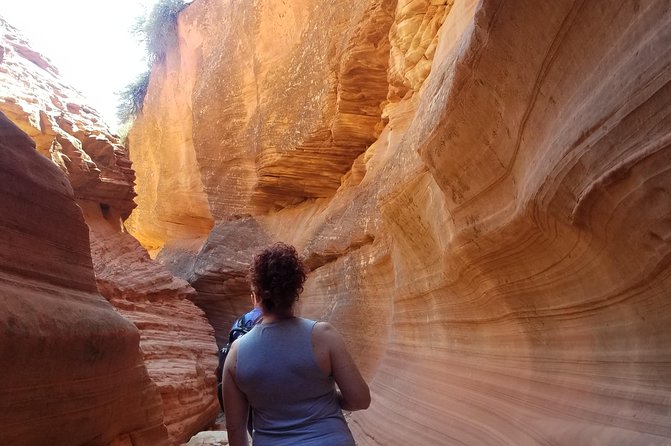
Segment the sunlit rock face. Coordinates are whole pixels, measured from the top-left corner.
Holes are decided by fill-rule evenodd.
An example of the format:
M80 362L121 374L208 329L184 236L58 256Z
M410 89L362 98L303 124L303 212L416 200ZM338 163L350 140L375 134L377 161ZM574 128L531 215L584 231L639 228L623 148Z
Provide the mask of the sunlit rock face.
M83 235L84 248L73 244L71 257L65 247L55 255L47 255L33 267L40 274L51 274L66 284L71 280L84 280L113 304L117 311L105 306L112 320L99 322L100 326L114 325L114 320L121 319L129 333L116 328L123 349L114 352L120 363L113 371L133 365L142 376L146 389L136 384L122 384L128 377L115 378L95 392L119 391L113 387L118 385L138 399L147 413L138 415L135 407L130 407L118 423L113 412L104 412L109 432L138 431L148 430L145 438L136 433L120 439L121 444L179 444L210 423L219 411L215 391L216 345L213 331L202 311L192 301L196 292L186 281L174 277L161 266L150 260L146 252L132 236L122 230L122 221L133 207L133 173L125 148L119 144L119 138L111 134L96 112L86 106L77 92L64 85L57 72L44 57L30 49L13 28L1 21L3 56L0 65L0 106L16 124L28 132L37 144L36 156L45 155L44 163L63 171L65 176L58 177L58 187L72 187L76 201L72 206L90 229L90 237ZM7 219L33 219L33 225L44 225L60 216L59 203L45 200L29 200L21 207L7 208ZM82 253L86 253L86 274L70 274L61 278L61 263ZM40 333L59 354L70 341L57 328L44 326ZM55 238L62 237L66 246L72 231L78 235L79 226L70 229L68 220L53 229ZM69 333L73 342L86 344L86 338L98 325ZM39 238L24 241L37 258L44 247ZM41 368L49 366L49 357L43 358L41 346L25 352L43 362ZM74 416L67 424L64 417L54 418L68 427L64 432L71 432L82 419ZM41 171L20 164L15 167L28 177L42 175ZM34 411L48 406L50 399L41 400L37 394L31 403ZM106 430L100 439L90 440L92 444L106 444L109 435ZM7 237L12 237L12 231L22 231L21 225L10 226ZM32 192L16 185L17 190L29 197ZM72 439L60 444L88 444ZM132 357L122 358L133 343ZM78 400L74 397L69 409L78 408ZM59 311L66 312L70 304L63 302ZM64 141L69 141L71 151L63 151ZM90 406L84 401L79 410L86 412ZM16 252L8 250L6 254L8 262ZM75 320L77 301L71 304ZM130 427L123 424L123 420L132 420ZM95 317L103 319L108 313L101 313ZM79 367L77 363L68 363L71 368ZM152 399L142 395L150 391Z
M285 5L275 2L237 2L199 1L181 13L179 50L168 54L165 62L154 66L143 113L130 133L131 159L144 171L137 179L138 207L126 226L146 247L159 248L169 241L208 234L212 220L262 212L300 202L308 198L332 196L352 163L378 135L381 124L381 106L387 95L388 33L393 17L393 2L325 2L310 0Z
M350 424L360 445L451 444L671 444L671 312L667 301L671 282L671 9L666 1L596 2L457 1L335 2L333 9L310 2L219 2L200 0L180 15L180 44L155 71L169 70L171 80L192 72L190 83L166 83L156 74L150 84L150 100L175 89L172 113L190 116L193 164L162 169L141 163L142 157L160 157L165 147L131 142L139 182L167 180L175 170L197 171L216 226L198 253L195 248L205 236L174 240L162 233L164 248L158 259L203 292L208 317L220 332L249 302L244 278L251 254L263 242L281 240L296 244L312 269L300 302L301 315L332 321L343 333L374 391L371 409L351 415ZM186 207L169 194L139 209L132 231L143 235L165 225L159 214L142 213L152 209ZM348 70L352 48L368 48L367 63ZM337 129L346 97L349 110L367 111L347 114L349 133ZM158 109L149 107L133 132L142 133Z
M133 189L134 175L126 150L120 143L119 137L112 134L96 111L87 106L80 93L63 82L57 70L47 58L30 48L29 44L21 37L19 32L0 17L0 46L2 54L0 58L0 110L33 139L39 152L49 158L65 172L72 185L76 198L95 201L107 208L113 208L125 219L135 206L133 199L135 195Z
M163 421L160 393L148 376L138 345L140 335L136 327L118 314L98 292L89 249L88 230L66 177L53 163L38 153L32 140L0 112L0 186L2 193L0 204L0 343L0 364L0 445L69 444L107 445L116 439L126 439L136 445L167 444L167 434Z

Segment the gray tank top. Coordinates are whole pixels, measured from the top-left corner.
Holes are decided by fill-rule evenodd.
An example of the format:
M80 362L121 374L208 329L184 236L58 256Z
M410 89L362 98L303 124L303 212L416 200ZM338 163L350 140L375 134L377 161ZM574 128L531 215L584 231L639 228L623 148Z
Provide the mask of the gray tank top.
M254 425L253 446L355 446L354 441L338 404L333 377L325 374L318 365L312 349L312 330L316 322L301 318L291 318L268 324L258 324L246 335L236 341L238 345L236 379L238 386L247 397L252 408Z

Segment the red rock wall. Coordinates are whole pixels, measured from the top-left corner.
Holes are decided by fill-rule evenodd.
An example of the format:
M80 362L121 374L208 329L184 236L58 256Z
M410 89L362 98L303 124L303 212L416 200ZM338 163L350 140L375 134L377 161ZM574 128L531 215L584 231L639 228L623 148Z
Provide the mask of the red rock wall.
M46 424L54 438L68 438L80 423L80 432L61 444L108 444L110 433L149 430L146 439L137 432L119 439L122 444L179 444L211 422L219 411L215 393L216 346L212 330L201 310L192 303L195 292L185 281L175 278L162 267L149 259L145 250L122 229L122 221L135 205L133 187L134 175L126 150L104 124L97 113L88 107L78 92L64 84L48 60L32 50L15 29L0 19L0 110L30 135L39 152L52 161L15 166L20 175L40 177L42 165L60 168L65 176L53 176L58 182L52 187L71 188L80 210L73 201L70 206L80 215L71 229L73 217L51 228L50 236L64 240L53 255L41 245L39 229L44 221L57 220L62 212L58 201L28 199L20 208L7 205L3 228L10 228L7 237L20 236L25 249L34 254L20 270L23 277L31 276L75 290L81 281L100 299L95 286L116 307L118 314L105 305L112 321L101 321L79 333L74 330L65 339L56 326L42 327L40 334L60 354L69 341L86 343L86 337L99 326L118 331L123 351L117 351L120 371L132 364L143 377L146 389L131 381L124 397L130 406L127 413L117 414L118 404L103 414L106 421L93 423L91 430L106 428L96 440L77 441L86 431L79 416L67 421L63 415L56 419L65 426ZM97 393L123 386L131 377L114 379L104 386L92 381L90 400L101 399ZM23 354L44 362L40 368L50 367L51 356L41 359L44 346L26 346ZM29 409L35 411L52 400L37 393ZM37 191L28 184L17 184L16 192L28 197ZM78 402L75 398L68 408L84 411L90 406L89 401ZM71 368L79 366L71 357L54 362ZM69 269L79 268L78 255L85 259L85 267L78 275ZM5 253L7 268L18 251L9 249ZM78 304L61 303L58 311L65 312ZM103 335L96 335L106 349L112 341ZM48 302L35 304L36 310L48 312ZM116 319L122 320L127 333L113 326ZM85 221L90 230L90 237L80 233ZM134 405L142 404L146 414L138 415ZM29 292L22 291L16 295L24 300ZM35 430L34 421L29 419L25 425ZM32 226L23 226L29 218ZM73 323L64 315L64 323ZM104 312L95 317L108 317ZM69 243L69 236L78 243Z
M0 302L0 346L0 445L69 444L107 445L118 437L128 438L136 445L166 444L167 437L164 425L159 393L147 374L138 346L139 332L135 326L117 314L112 307L97 291L89 247L88 230L67 178L55 165L37 152L33 141L0 113L0 186L3 198L0 202Z
M111 133L98 113L87 105L79 92L64 83L57 70L46 57L34 51L15 28L0 18L0 45L3 55L0 65L0 110L34 140L38 151L50 159L66 173L73 188L76 198L95 201L117 210L122 217L126 218L135 206L133 185L135 177L126 150L120 143L119 137Z
M140 330L140 347L150 378L157 386L161 396L164 416L163 421L167 428L171 444L180 444L212 422L220 411L216 393L216 386L217 348L214 342L214 330L208 323L203 313L192 301L195 297L195 291L186 281L176 278L163 267L150 259L145 249L129 234L120 232L111 221L105 220L96 203L80 202L90 229L92 258L99 292L111 302L121 315L132 322Z

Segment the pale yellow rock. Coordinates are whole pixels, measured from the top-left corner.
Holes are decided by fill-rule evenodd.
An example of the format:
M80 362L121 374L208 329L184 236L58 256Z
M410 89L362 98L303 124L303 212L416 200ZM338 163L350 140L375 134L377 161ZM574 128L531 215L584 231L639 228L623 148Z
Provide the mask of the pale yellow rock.
M452 7L454 1L401 0L397 3L394 22L390 30L389 39L391 44L389 74L389 101L397 101L409 93L417 92L430 72L434 53L438 40L438 30Z
M229 444L228 439L227 433L224 431L205 431L199 433L191 438L184 446L225 446Z

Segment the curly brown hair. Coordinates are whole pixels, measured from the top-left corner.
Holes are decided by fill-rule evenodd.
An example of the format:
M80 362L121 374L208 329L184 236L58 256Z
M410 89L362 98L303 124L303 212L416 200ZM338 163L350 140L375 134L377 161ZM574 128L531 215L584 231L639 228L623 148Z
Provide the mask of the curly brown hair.
M249 272L252 289L260 300L264 310L270 313L281 315L290 314L293 306L302 291L306 276L306 269L296 250L293 246L283 243L277 243L266 248L254 256Z

